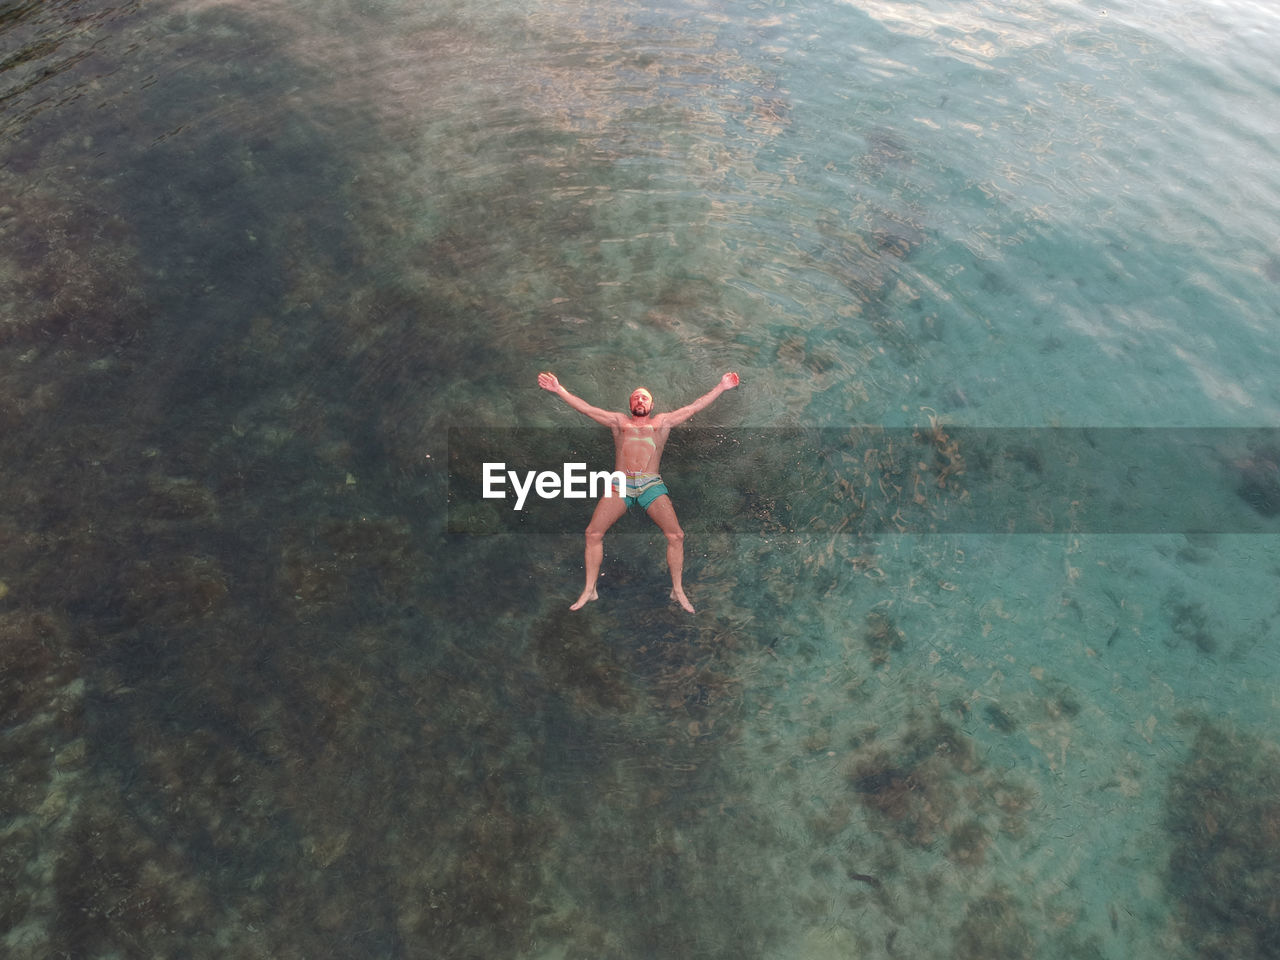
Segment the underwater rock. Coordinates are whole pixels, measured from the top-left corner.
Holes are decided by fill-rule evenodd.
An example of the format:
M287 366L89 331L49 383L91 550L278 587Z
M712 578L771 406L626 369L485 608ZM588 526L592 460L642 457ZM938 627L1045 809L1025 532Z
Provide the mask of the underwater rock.
M1223 957L1268 959L1280 957L1280 747L1247 734L1205 723L1200 729L1186 759L1172 777L1165 801L1165 826L1173 843L1166 876L1166 887L1178 903L1181 933L1196 956L1209 960Z
M968 820L953 831L948 838L947 857L954 862L968 866L977 866L984 862L986 849L991 839L987 831L977 820Z
M891 652L902 648L904 644L904 634L887 614L873 610L866 615L866 628L864 634L864 642L871 654L873 663L880 665L886 664L889 660Z
M1273 517L1280 513L1280 449L1265 448L1253 451L1253 456L1232 463L1237 478L1236 495L1263 517Z
M894 748L877 750L859 760L848 774L849 784L863 806L878 815L891 832L912 846L927 848L944 832L949 821L962 807L960 776L978 772L971 742L949 724L936 717L929 720L921 720L908 729Z
M990 703L985 706L983 711L986 718L997 731L1007 734L1014 732L1018 727L1018 722L996 703Z
M1191 642L1203 654L1213 654L1218 648L1218 641L1209 628L1209 617L1200 602L1185 602L1179 592L1175 592L1166 598L1162 605L1164 611L1169 618L1173 636L1166 639L1166 645L1172 648L1178 646L1182 642Z

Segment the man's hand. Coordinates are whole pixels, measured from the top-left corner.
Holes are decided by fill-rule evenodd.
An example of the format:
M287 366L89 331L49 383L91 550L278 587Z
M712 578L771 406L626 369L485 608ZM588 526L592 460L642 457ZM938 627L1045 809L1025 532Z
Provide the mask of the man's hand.
M711 404L714 400L724 392L735 387L739 384L738 374L734 372L729 372L724 374L718 383L706 394L696 400L692 403L666 414L658 414L657 418L663 426L675 426L682 423Z
M561 388L558 379L553 373L547 372L543 372L538 374L538 383L540 387L551 392L558 393Z

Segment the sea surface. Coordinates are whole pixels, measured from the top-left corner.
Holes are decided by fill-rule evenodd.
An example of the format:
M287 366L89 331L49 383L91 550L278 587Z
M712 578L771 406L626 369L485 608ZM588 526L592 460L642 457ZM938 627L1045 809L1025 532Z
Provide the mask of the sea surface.
M9 958L446 958L450 960L998 960L1280 958L1280 8L1251 0L365 0L9 0L0 9L0 953ZM511 503L474 497L476 451L524 470L610 464L609 434L536 385L545 370L590 404L617 410L640 384L669 412L738 371L742 382L672 435L662 472L686 529L684 579L696 615L671 602L662 533L635 509L607 537L598 601L576 613L590 501Z

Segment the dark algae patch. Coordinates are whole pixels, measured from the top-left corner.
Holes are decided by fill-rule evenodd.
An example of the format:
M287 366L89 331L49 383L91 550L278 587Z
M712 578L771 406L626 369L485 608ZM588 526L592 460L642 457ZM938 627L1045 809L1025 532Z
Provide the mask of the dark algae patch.
M864 641L875 665L886 665L893 651L900 650L904 644L903 634L888 615L880 611L873 610L867 614Z
M970 903L963 920L954 933L953 957L957 960L1030 960L1036 955L1035 942L1030 929L1020 913L1020 905L1009 891L1001 887L995 887Z
M1176 647L1184 643L1190 643L1203 654L1210 655L1218 651L1219 641L1210 628L1211 624L1209 615L1201 603L1186 601L1180 593L1173 592L1164 600L1163 609L1170 622L1171 634L1166 640L1166 646Z
M1267 960L1280 957L1280 747L1252 735L1207 723L1200 728L1188 756L1172 778L1166 800L1165 824L1173 843L1166 878L1167 889L1175 901L1182 935L1196 957L1203 959L1233 958Z
M848 772L848 784L854 796L888 835L914 848L941 849L952 863L974 867L984 862L987 848L995 834L1021 835L1022 820L1033 799L1030 790L981 762L969 737L937 715L917 715L899 738L879 743L873 741L855 760Z

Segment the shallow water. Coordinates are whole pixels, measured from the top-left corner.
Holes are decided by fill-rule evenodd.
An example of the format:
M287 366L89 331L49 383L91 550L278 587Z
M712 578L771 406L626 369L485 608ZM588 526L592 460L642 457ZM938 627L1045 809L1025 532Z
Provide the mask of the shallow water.
M1268 957L1276 955L1277 472L1276 303L1280 276L1276 13L1252 3L629 2L86 3L16 4L0 12L0 409L5 498L0 514L0 685L4 709L0 911L6 955L288 957ZM608 438L535 386L545 368L590 402L612 408L644 382L666 410L694 399L731 368L743 379L671 442L663 472L686 523L691 618L668 602L661 535L634 515L608 537L599 602L574 615L588 505L509 526L505 504L459 504L456 447L527 427L554 457L608 458ZM901 430L921 451L865 453L860 425Z

